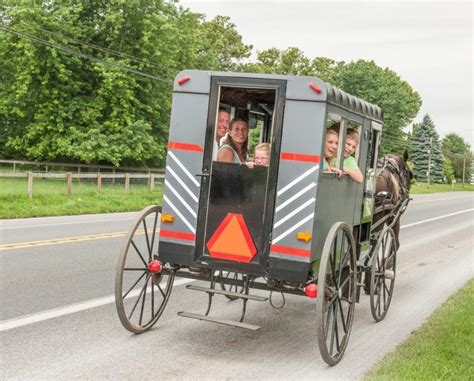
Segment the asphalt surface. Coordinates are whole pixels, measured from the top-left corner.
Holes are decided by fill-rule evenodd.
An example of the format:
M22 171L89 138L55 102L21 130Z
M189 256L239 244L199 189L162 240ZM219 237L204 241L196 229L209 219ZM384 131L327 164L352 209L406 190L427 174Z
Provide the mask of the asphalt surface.
M134 335L124 330L118 320L113 299L115 268L124 234L132 223L135 213L8 220L0 221L0 299L1 379L127 379L154 378L166 380L315 379L359 379L384 355L406 339L442 303L473 276L474 193L455 192L447 194L417 195L403 217L394 297L385 321L376 324L371 317L368 296L363 296L355 311L355 317L349 344L343 360L335 367L328 367L320 358L316 337L315 300L289 295L282 310L273 309L268 303L249 302L246 322L262 326L259 331L250 331L178 317L177 311L204 313L207 296L186 289L183 284L175 286L166 310L156 326L144 335ZM220 317L235 319L240 316L240 303L216 298L213 311Z

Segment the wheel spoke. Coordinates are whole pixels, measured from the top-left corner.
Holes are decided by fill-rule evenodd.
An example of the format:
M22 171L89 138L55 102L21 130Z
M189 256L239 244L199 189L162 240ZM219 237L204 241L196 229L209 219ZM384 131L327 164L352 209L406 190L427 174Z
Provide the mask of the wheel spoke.
M324 331L325 333L325 337L327 340L328 330L329 332L330 319L332 311L332 303L327 303L325 307L325 309L327 312L326 323ZM327 305L327 309L326 307Z
M338 299L338 303L340 311L341 317L343 328L345 333L347 333L347 328L345 319L343 309L342 304L340 299Z
M332 329L331 336L330 349L329 354L330 352L331 357L333 352L335 333L336 317L336 309L332 306L333 314Z
M146 219L144 217L143 221L143 224L144 228L146 241L148 250L148 256L150 262L151 260L152 254L150 244L148 233L148 231L146 223Z
M140 311L139 324L140 325L142 325L142 321L143 317L144 308L146 300L147 290L148 282L151 277L151 276L152 275L148 276L146 280L145 285L142 302Z
M157 284L157 286L161 293L164 298L166 297L166 296L163 290L159 284Z
M153 276L152 274L151 281L151 319L155 318L154 317L154 289Z
M144 259L140 251L137 247L132 238L131 243L132 245L135 249L137 253L140 257L145 266L147 266L147 262Z
M148 275L145 281L145 284L141 291L128 317L129 320L131 320L131 318L138 304L141 299L142 295L146 288L146 286L148 282L149 275Z
M334 311L335 329L336 347L337 354L340 350L340 345L338 329L337 318L337 304L334 304Z
M155 240L156 229L158 218L158 212L156 212L155 215L154 223L152 232L151 247L151 252L153 253L154 242Z
M126 297L131 291L139 282L147 273L145 270L143 273L131 287L122 297L122 299L125 299Z

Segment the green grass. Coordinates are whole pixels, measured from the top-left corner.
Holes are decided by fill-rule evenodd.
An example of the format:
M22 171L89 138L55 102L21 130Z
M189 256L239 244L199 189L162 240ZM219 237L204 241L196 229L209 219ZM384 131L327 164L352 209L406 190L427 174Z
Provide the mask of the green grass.
M66 179L33 179L33 198L29 199L27 195L27 178L0 178L0 218L15 218L48 216L71 215L94 213L137 211L148 205L155 204L161 204L162 198L162 184L157 181L153 193L146 184L133 184L131 179L129 195L124 195L124 184L108 184L104 182L102 186L102 193L97 194L97 184L73 181L73 192L71 196L66 195Z
M365 380L474 380L474 283L472 279L466 286L435 311L431 317L413 334L393 352L386 355L371 371L367 376Z
M455 183L454 187L450 184L432 184L428 187L427 183L418 182L413 184L410 191L410 194L426 194L443 192L458 191L474 191L474 185L470 184L464 184L464 188L461 183Z

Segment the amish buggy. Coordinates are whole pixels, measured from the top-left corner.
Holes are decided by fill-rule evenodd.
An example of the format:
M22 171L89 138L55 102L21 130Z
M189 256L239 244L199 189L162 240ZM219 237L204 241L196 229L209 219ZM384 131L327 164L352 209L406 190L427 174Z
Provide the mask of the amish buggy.
M408 205L409 171L404 159L394 156L380 160L387 182L377 180L378 151L383 123L382 109L344 92L315 77L233 73L188 70L178 74L174 83L162 206L149 206L140 213L129 231L122 248L116 272L115 295L118 315L124 327L135 334L147 331L158 321L168 302L176 278L191 291L207 293L206 313L178 312L179 316L254 330L261 327L244 322L248 302L271 301L271 292L316 298L317 339L322 358L328 364L335 365L342 359L350 336L355 306L364 290L368 293L373 317L378 322L385 318L393 295L398 237L393 230ZM249 146L266 143L271 147L268 165L247 165L239 160L232 162L218 160L216 134L219 112L225 110L232 119L246 120ZM338 146L330 165L342 171L344 167L344 146L349 129L356 132L361 138L353 156L363 176L363 181L359 183L344 175L337 176L329 170L325 149L328 127L338 123ZM213 298L219 296L242 301L242 313L236 320L223 319L211 313ZM251 292L255 289L269 291L269 296Z

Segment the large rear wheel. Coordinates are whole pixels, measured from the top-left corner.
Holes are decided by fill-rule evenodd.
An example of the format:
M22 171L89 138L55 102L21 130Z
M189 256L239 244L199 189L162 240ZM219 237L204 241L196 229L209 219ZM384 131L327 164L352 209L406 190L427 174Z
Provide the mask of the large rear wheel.
M171 293L174 277L159 260L158 249L158 225L161 214L161 206L150 206L141 211L128 233L124 242L116 269L115 296L117 312L121 322L126 329L134 333L141 333L150 329L160 317L167 303Z
M370 278L370 305L373 318L378 322L384 319L388 311L392 299L394 287L396 271L396 257L397 251L395 234L392 228L386 227L381 233L374 248L372 255Z
M324 245L320 263L318 278L317 317L317 335L320 352L323 359L329 365L336 365L342 358L348 343L353 320L356 297L356 257L354 241L351 230L348 225L342 222L338 222L333 225L328 234Z

